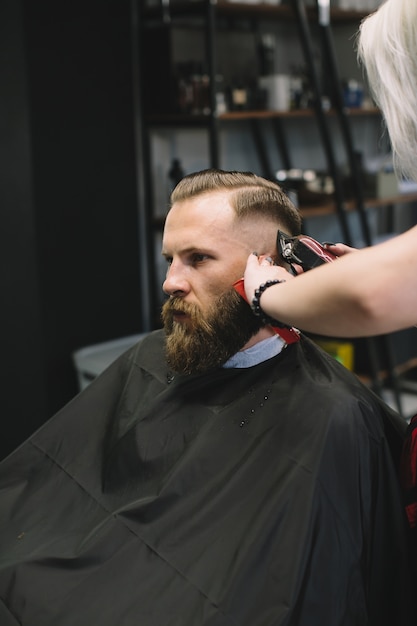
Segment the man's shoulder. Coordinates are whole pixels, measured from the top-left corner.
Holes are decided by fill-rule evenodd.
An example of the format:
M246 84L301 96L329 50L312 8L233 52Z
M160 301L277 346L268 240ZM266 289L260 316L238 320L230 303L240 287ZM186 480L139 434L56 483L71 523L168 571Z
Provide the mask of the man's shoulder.
M349 370L327 353L313 341L309 338L303 337L298 350L298 358L300 367L304 372L304 380L310 379L314 386L316 402L324 406L330 404L333 408L330 414L339 427L344 423L350 428L362 424L366 429L368 433L379 439L382 435L387 439L392 450L397 457L407 426L405 420L366 385L362 382L354 372Z
M165 367L164 344L165 340L165 333L161 328L144 334L136 344L124 354L126 360L133 365L146 368L148 367L163 366Z
M157 329L145 333L141 336L139 340L135 345L135 347L140 348L152 346L162 349L164 345L165 337L165 333L163 329Z
M340 392L345 388L350 391L354 389L362 392L369 396L373 395L369 388L365 386L354 372L350 370L322 348L312 339L303 335L299 343L297 356L298 364L305 372L310 377L314 379L315 383L322 387L335 386L339 387Z
M101 374L94 382L98 385L105 376L112 377L118 380L118 385L121 385L123 380L128 384L134 379L137 383L137 375L141 372L149 374L152 378L161 379L161 377L165 379L167 366L164 351L164 330L157 330L143 333L136 342L113 362L108 369Z

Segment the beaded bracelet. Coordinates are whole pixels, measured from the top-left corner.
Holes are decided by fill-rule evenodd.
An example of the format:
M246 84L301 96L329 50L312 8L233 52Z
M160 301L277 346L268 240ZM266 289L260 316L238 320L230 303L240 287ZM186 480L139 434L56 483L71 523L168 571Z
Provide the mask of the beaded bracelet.
M269 287L273 285L281 283L286 282L285 280L280 280L276 279L274 280L268 280L262 284L254 291L254 295L251 306L253 312L256 316L261 318L261 321L265 324L273 324L277 326L286 326L276 322L278 321L265 314L261 307L260 302L260 298L263 292Z

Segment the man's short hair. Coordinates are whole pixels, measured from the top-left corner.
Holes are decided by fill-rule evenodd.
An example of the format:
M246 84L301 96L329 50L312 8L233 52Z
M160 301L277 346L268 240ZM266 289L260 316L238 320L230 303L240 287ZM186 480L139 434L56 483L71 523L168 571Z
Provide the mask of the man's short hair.
M231 191L230 202L236 213L237 219L242 219L253 216L258 219L262 217L270 220L290 235L296 235L300 233L302 220L299 212L282 189L278 184L249 172L227 171L216 169L207 169L186 176L177 184L171 195L171 207L174 203L216 191Z

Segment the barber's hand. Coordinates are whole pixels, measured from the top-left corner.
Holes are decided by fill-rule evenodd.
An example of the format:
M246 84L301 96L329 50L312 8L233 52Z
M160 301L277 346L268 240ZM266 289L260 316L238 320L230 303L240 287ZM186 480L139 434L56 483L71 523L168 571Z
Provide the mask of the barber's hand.
M260 256L259 257L252 253L248 258L244 276L244 282L245 292L249 302L252 302L255 290L263 283L269 280L290 280L295 277L283 268L284 267L272 265L272 260L264 255Z
M331 243L323 243L324 247L337 256L343 256L344 254L356 251L357 249L346 245L342 243L333 244Z

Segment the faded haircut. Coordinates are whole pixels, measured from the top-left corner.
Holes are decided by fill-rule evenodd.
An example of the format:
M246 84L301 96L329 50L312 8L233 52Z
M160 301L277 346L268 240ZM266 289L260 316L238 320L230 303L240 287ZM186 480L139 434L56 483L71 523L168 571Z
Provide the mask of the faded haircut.
M416 157L417 147L417 0L387 0L378 10L362 22L357 41L359 59L365 66L370 89L375 101L382 111L384 115L393 150L395 168L399 174L404 174L417 181L417 161Z
M212 192L225 190L231 192L230 202L236 213L237 219L243 219L249 217L269 219L290 235L300 234L302 220L299 212L278 184L249 172L227 171L216 169L209 169L187 175L177 184L171 195L171 204Z

